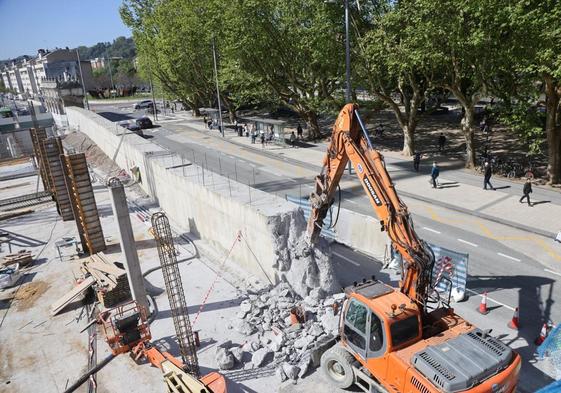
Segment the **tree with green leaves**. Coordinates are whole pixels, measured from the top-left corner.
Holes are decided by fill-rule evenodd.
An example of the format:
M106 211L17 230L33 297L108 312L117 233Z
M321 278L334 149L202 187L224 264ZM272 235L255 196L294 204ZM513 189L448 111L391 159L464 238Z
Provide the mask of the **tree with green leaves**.
M214 85L211 43L213 32L207 16L211 14L209 7L215 6L213 2L198 3L175 0L162 2L154 0L126 0L121 7L121 16L125 24L131 28L137 48L139 65L143 76L149 80L153 75L165 92L180 99L183 103L197 111L202 106L211 102L214 92Z
M535 89L538 80L540 81L538 94L542 93L545 97L545 137L547 145L548 164L547 168L548 182L554 184L561 184L561 2L552 0L530 0L522 2L516 2L514 6L509 8L513 27L513 47L517 55L515 61L518 73ZM536 133L536 127L526 128L526 133Z
M507 9L508 2L501 0L406 0L400 3L409 3L414 5L415 11L410 22L415 29L419 48L423 52L422 60L428 69L429 78L435 85L443 87L452 93L460 104L463 112L461 123L466 149L465 167L474 167L476 159L474 132L476 113L476 105L482 96L492 92L494 80L509 62L510 48L503 44L503 38L510 33L509 16Z
M341 7L334 7L321 0L243 0L229 3L224 18L224 35L226 39L224 54L228 57L236 60L244 71L257 81L265 86L286 105L294 110L307 121L312 138L319 137L318 113L336 106L336 95L342 92L342 78L344 67L343 15Z
M406 2L394 3L388 2L385 7L387 11L374 18L371 29L362 36L358 42L360 51L359 56L363 79L370 93L382 100L393 111L404 136L402 154L409 156L415 154L415 133L418 121L418 109L425 99L425 94L429 84L423 63L423 57L419 52L417 32L413 23L415 8ZM394 93L399 93L400 97L399 103L394 100Z

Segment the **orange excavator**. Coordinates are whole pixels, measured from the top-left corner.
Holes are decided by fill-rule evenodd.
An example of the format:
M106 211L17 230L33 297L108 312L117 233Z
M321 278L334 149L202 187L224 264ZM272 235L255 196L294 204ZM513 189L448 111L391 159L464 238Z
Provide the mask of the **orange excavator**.
M474 393L510 393L515 392L521 365L521 356L485 331L474 326L455 313L444 296L434 289L432 276L434 261L432 250L416 233L407 207L400 199L385 166L383 156L374 148L355 104L347 104L341 111L334 125L330 143L324 160L321 174L316 177L315 190L310 196L312 210L307 229L309 243L313 245L318 239L326 216L334 201L335 194L346 165L350 161L380 221L381 230L387 232L393 246L403 257L403 275L398 289L372 278L345 288L346 297L340 316L338 341L321 356L322 369L332 383L341 388L347 388L355 384L366 392L405 393L467 392Z

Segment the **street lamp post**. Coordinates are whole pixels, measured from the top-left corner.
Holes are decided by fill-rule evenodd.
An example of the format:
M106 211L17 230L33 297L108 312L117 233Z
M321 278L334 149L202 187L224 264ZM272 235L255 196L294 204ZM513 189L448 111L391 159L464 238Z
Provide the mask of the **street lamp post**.
M84 80L82 71L80 55L79 54L78 49L76 49L77 58L79 71L80 75L81 85L82 83L82 88L87 109L90 110L89 102L88 99L87 94L88 96L88 92L84 83Z

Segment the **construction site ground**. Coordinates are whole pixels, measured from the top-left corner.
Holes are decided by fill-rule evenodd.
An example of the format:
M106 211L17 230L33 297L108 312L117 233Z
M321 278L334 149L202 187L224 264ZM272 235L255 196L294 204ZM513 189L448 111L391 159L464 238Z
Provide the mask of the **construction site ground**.
M79 260L73 247L63 249L63 258L59 259L54 243L64 237L77 235L75 222L61 222L54 203L33 208L32 213L0 222L0 228L14 234L13 251L24 249L33 251L36 260L16 287L0 292L0 392L62 392L86 370L88 362L88 334L79 332L88 322L82 302L76 302L55 317L50 317L49 306L74 286ZM204 242L186 234L176 233L178 256L191 319L201 338L199 357L202 373L217 369L214 358L216 346L227 340L242 344L248 338L229 328L227 323L236 316L249 275L227 261L224 254L217 253ZM493 328L493 335L499 336L513 347L521 349L524 359L520 384L522 392L531 392L551 381L552 372L547 362L536 359L532 342L535 332L521 329L522 335L505 327L513 311L504 304L492 302L493 318L477 314L480 296L472 296L466 302L456 304L457 313L479 326ZM275 375L275 366L270 364L266 367L246 369L242 366L222 373L227 377L229 392L306 392L310 391L341 392L330 385L318 370L311 372L295 385L289 382L281 383ZM128 355L121 355L97 374L98 392L145 392L164 391L161 372L147 364L137 366ZM153 212L158 210L135 186L127 188L127 196L135 204L130 215L143 272L159 266L156 245L148 232L147 209ZM340 283L347 286L355 278L376 274L382 280L394 283L400 278L381 270L381 262L335 244L333 261ZM178 356L179 352L174 338L175 334L161 272L157 270L147 275L146 280L162 293L155 297L159 314L152 325L152 335L156 344ZM104 163L96 169L99 180L93 184L100 217L110 254L119 254L117 231L107 191L101 180L115 168L93 149L91 158ZM0 169L0 199L37 192L37 176L9 179L10 175L24 171L20 166L15 173L9 166ZM98 362L109 354L108 349L100 333L96 345ZM207 293L219 272L222 272L211 293ZM197 315L207 294L208 297L198 319ZM68 139L82 140L79 133ZM479 276L492 274L490 267ZM520 265L518 274L523 274L525 267ZM5 244L0 255L7 253ZM85 385L79 391L86 391Z
M88 318L82 301L76 301L54 317L50 315L50 305L72 289L78 276L80 259L73 247L63 248L60 260L54 243L64 237L76 236L75 221L61 222L53 202L36 208L33 213L1 222L0 228L13 234L13 251L25 248L32 251L36 260L32 266L24 270L24 275L15 287L0 291L0 392L62 392L88 369L88 334L79 332L86 326ZM190 241L184 234L176 233L176 246L193 329L199 331L201 345L198 352L202 375L215 370L214 357L216 346L227 340L242 344L247 338L234 330L228 328L228 322L237 316L242 288L247 284L238 270L227 261L221 268L225 255L216 254L199 240ZM129 355L120 355L97 374L97 392L165 392L161 371L147 364L137 365ZM299 381L299 385L286 384L282 386L275 376L275 364L253 369L237 368L223 372L227 379L229 392L309 391L313 387L322 386L324 392L337 392L316 372ZM155 297L158 309L157 317L151 326L153 340L160 348L178 356L179 354L161 270L157 270L145 276L152 290L161 293ZM160 265L155 243L149 232L149 221L144 221L146 215L130 214L142 269L145 272ZM95 195L108 248L106 254L120 253L116 224L114 221L107 188L99 183L93 183ZM9 189L12 195L25 195L36 191L37 176L0 181L0 189ZM96 345L98 363L110 353L99 329ZM222 275L216 282L197 319L201 305L218 273ZM140 205L144 200L130 188L127 194ZM78 391L87 392L86 383ZM3 244L2 255L8 252Z

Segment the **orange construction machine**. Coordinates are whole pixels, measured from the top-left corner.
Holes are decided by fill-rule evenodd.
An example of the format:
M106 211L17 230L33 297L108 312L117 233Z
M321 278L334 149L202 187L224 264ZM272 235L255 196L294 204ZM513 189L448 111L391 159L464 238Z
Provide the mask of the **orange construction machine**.
M434 257L431 249L416 233L407 207L400 199L385 167L383 156L374 148L355 104L347 104L341 111L334 126L330 144L323 162L322 173L316 177L316 188L310 197L312 211L308 224L308 234L310 245L317 241L325 218L334 200L335 192L349 159L379 219L382 231L386 231L393 246L403 257L403 276L398 289L373 279L345 288L346 298L340 318L340 340L322 355L321 364L325 373L336 386L346 388L355 383L367 392L431 393L435 392L510 393L515 391L521 364L520 356L503 343L459 317L449 305L449 301L434 290L432 276Z
M113 355L117 355L129 352L136 362L145 359L153 365L162 371L168 393L227 393L225 378L217 372L212 372L199 378L186 372L185 367L181 361L167 352L162 352L150 342L151 335L144 308L132 301L111 309L101 312L97 317L102 326L106 340L110 347Z

